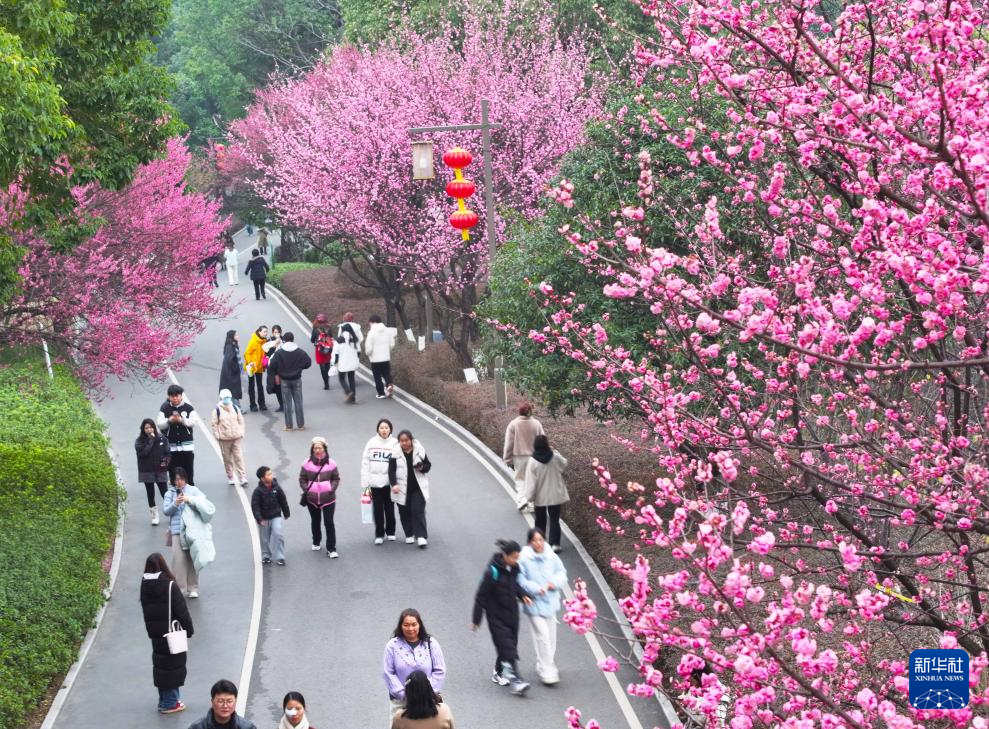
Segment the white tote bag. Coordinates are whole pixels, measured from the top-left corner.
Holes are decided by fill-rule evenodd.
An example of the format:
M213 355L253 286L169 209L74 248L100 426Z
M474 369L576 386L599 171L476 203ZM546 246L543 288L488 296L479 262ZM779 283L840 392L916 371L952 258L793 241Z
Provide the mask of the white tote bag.
M170 581L168 589L168 624L170 631L164 634L167 642L170 654L178 654L187 652L188 648L188 641L187 632L178 620L173 621L171 615L171 588L174 583Z

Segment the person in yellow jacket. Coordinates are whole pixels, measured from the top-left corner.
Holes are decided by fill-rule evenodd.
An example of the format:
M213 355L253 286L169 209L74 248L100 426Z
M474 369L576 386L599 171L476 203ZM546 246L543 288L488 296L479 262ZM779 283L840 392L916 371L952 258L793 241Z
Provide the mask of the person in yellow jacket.
M250 409L252 411L266 411L265 392L263 381L263 374L265 370L263 359L265 355L263 345L267 342L268 330L266 326L259 326L252 336L244 352L245 371L248 377Z

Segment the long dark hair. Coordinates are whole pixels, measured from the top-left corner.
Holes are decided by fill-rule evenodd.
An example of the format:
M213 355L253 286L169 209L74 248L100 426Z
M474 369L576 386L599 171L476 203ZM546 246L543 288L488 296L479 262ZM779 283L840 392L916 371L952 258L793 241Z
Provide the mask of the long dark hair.
M404 640L404 634L402 630L402 624L407 617L414 617L419 624L419 641L427 644L431 641L431 637L425 627L420 614L416 609L411 608L407 608L400 613L397 625L393 633L393 637Z
M238 347L237 343L234 339L237 333L237 331L233 329L226 331L226 336L224 344L224 351L226 351L228 347L232 347L236 349Z
M170 581L175 581L175 577L171 571L165 558L161 553L156 552L149 555L146 560L144 572L150 574L159 572Z
M356 333L350 323L345 323L341 325L337 342L343 344L348 343L348 338L343 336L346 332L350 334L349 343L353 345L356 349L358 346Z
M426 674L420 670L415 670L409 676L405 683L406 699L406 707L403 713L405 717L412 720L429 718L437 716L439 699L432 687Z
M283 699L283 710L284 710L288 702L292 700L296 701L302 705L305 710L306 704L304 697L300 692L296 691L288 691Z
M153 428L154 432L154 436L158 436L160 434L157 427L156 423L153 419L149 418L145 418L141 423L140 428L139 438L144 438L145 436L144 429L146 424L151 424Z

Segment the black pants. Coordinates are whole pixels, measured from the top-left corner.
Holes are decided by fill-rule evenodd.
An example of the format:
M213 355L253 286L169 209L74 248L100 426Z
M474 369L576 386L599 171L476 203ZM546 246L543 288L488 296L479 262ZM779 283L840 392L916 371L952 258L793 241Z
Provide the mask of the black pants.
M248 378L248 386L250 406L253 408L257 405L261 408L266 408L265 395L265 391L262 373L256 373Z
M155 482L144 482L147 494L148 506L153 508L156 504L154 494ZM162 498L164 498L167 488L167 483L163 482L157 482L157 488Z
M519 658L518 649L519 626L517 622L513 625L507 625L501 622L492 622L490 613L488 613L488 627L497 655L495 670L497 674L502 675L503 662L510 664L515 675L521 678L518 671L517 662Z
M535 513L534 517L535 527L541 530L544 534L548 542L551 546L560 546L561 540L561 530L560 525L561 505L551 505L553 506L535 507ZM547 529L547 520L548 522L548 532Z
M391 491L388 486L376 488L371 488L372 502L376 538L382 538L386 536L394 536L396 531L396 521L394 507L391 497Z
M346 394L356 393L356 383L355 372L352 371L348 372L338 372L338 378L343 389Z
M321 524L321 519L326 532L326 545L327 551L335 551L336 539L334 520L335 507L335 503L326 506L321 509L311 505L307 505L311 518L312 544L318 547L322 541Z
M329 370L332 364L328 362L319 365L319 369L324 385L324 389L329 389Z
M253 282L256 299L259 300L262 298L266 298L265 291L265 287L266 279L261 279L259 280L253 280Z
M174 479L175 469L178 467L185 469L187 476L187 485L194 485L194 457L195 453L192 451L171 451L171 460L168 468L169 482L174 485Z
M425 510L426 502L421 490L418 486L410 484L406 499L406 504L398 506L399 514L403 530L407 537L428 539Z
M390 361L372 362L371 367L374 378L375 387L378 395L382 396L386 394L385 387L391 385L392 381Z

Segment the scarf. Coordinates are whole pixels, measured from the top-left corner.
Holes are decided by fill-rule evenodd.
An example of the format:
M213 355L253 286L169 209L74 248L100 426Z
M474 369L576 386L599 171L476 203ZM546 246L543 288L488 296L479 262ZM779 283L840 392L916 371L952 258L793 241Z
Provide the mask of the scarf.
M546 464L553 458L553 449L549 447L544 449L534 449L531 457L541 463Z
M283 712L278 729L310 729L310 725L308 721L307 715L304 714L298 725L292 725L287 717Z

